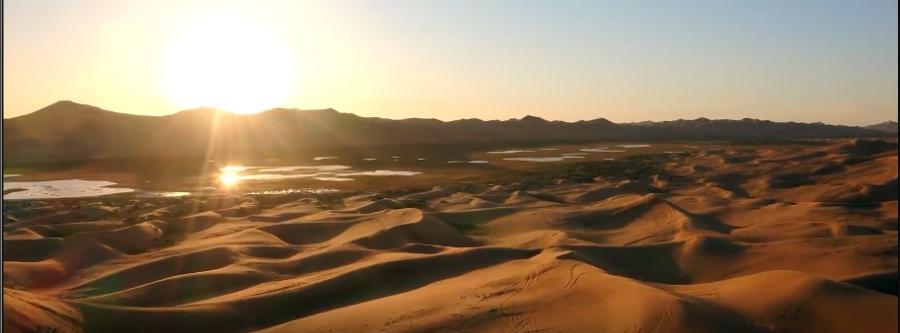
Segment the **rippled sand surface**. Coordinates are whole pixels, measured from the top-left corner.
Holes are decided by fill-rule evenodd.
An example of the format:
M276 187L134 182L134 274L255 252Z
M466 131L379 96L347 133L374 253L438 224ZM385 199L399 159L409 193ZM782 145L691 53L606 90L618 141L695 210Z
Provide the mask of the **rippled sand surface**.
M831 332L897 332L898 182L896 142L854 140L829 146L794 150L721 151L674 157L661 174L639 180L579 184L569 180L528 179L509 185L449 185L396 197L371 194L337 198L311 193L181 200L128 219L121 218L123 210L138 210L150 201L132 200L117 206L35 202L15 207L16 220L3 226L4 333L17 332L185 332Z

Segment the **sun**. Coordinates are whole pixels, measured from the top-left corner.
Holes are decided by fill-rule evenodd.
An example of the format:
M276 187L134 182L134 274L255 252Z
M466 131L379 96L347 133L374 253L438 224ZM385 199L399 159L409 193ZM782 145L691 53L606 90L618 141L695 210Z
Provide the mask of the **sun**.
M243 17L231 16L207 19L185 29L171 41L164 61L162 86L175 103L188 108L206 106L243 114L255 113L281 105L293 88L292 68L289 55L284 46L273 34L262 25Z
M220 177L221 184L225 186L230 186L234 185L239 181L239 177L236 173L226 172L227 173L223 173Z

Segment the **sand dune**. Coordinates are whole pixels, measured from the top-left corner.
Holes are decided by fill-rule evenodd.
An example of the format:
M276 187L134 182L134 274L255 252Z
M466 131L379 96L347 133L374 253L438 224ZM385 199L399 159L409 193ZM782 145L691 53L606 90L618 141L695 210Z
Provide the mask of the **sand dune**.
M896 332L898 325L897 143L855 140L815 148L709 152L674 157L660 174L642 179L614 182L576 183L570 180L534 179L494 187L449 185L394 198L372 193L343 198L338 204L313 195L258 197L218 197L152 207L138 218L120 219L114 203L73 209L64 203L26 205L17 209L40 211L4 227L4 332L235 332Z

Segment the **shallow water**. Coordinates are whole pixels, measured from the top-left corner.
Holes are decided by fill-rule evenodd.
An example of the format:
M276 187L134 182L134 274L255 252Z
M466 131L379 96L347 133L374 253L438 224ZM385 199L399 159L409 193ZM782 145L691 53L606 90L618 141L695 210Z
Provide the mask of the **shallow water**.
M313 160L315 161L328 160L332 159L336 159L339 157L335 156L322 156L320 157L314 157Z
M407 171L379 170L373 171L364 171L337 173L333 172L299 173L263 173L243 175L238 176L239 180L279 180L286 179L309 178L318 180L337 181L344 181L353 180L346 177L361 176L413 176L421 174L421 172Z
M587 149L581 149L579 150L583 152L600 153L623 153L627 151L622 150L611 150L603 148L597 149L585 148Z
M257 170L259 172L268 172L285 173L301 171L333 171L350 169L353 167L342 165L323 165L321 166L290 166L270 168L266 168Z
M297 188L295 189L272 190L258 191L246 192L245 195L279 195L299 193L332 193L340 191L336 189L322 188Z
M378 159L376 158L365 158L362 160L367 161L375 161Z
M334 177L314 177L313 179L319 180L322 181L350 181L354 180L352 178Z
M624 144L622 145L617 145L617 147L626 148L647 148L652 146L648 144Z
M220 171L225 172L242 172L247 170L248 169L247 167L239 166L227 166L222 168L221 167Z
M4 174L3 177L4 178L18 177L22 175L20 174Z
M173 197L200 195L215 189L211 188L198 188L193 192L171 191L145 191L128 188L112 188L108 187L117 183L106 181L73 179L61 180L26 182L4 182L3 190L16 189L24 189L24 191L14 192L3 196L3 200L28 200L74 198L86 198L117 194L132 193L139 198L150 198ZM273 191L248 192L244 194L264 194L269 195L299 193L331 193L339 190L327 188L299 188ZM345 181L353 179L338 177L329 177L322 175L319 179L325 181ZM273 175L277 177L286 175ZM308 178L312 175L304 175Z
M245 180L280 180L285 179L308 178L316 177L318 176L331 175L334 173L328 172L323 173L299 173L295 174L285 173L281 174L273 173L262 173L245 175L241 175L237 176L238 180L244 181Z
M4 182L3 187L4 191L11 189L24 189L24 191L10 193L3 196L3 200L49 199L58 198L72 198L89 197L134 192L134 189L128 188L110 188L109 186L117 184L112 182L104 181L73 179L67 179L65 180L39 181L31 182Z
M374 171L366 171L345 173L336 174L340 177L357 176L413 176L421 174L421 172L409 171L404 171L382 170L376 170Z
M507 150L505 151L490 151L486 153L489 154L510 154L523 153L527 153L536 152L532 150Z
M135 196L139 198L147 198L168 197L175 197L188 196L194 194L190 192L177 192L155 191L148 192L137 192Z
M313 177L313 179L324 181L351 181L355 179L348 177L363 176L413 176L421 174L421 172L405 171L379 170L374 171L369 171L355 172L334 174L331 176L321 176Z
M447 161L448 164L488 164L489 162L490 161L482 160L463 161L459 160L453 160L451 161Z
M585 156L567 155L566 156L554 157L524 157L504 158L504 160L509 161L536 162L560 162L566 159L581 159Z

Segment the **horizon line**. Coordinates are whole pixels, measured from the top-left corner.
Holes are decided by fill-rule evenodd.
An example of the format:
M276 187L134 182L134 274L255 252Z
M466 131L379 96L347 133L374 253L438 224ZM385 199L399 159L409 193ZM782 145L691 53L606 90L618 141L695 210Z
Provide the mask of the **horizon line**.
M160 115L153 115L137 114L106 109L98 106L72 101L74 100L60 100L33 111L8 118L4 117L3 120L10 120L30 115L58 104L68 103L96 108L103 111L142 117L163 117L175 115L184 112L195 111L207 109L219 112L224 112L240 116L251 116L275 110L312 111L327 111L329 110L343 114L347 114L369 119L406 120L434 120L442 122L451 122L467 120L498 121L521 120L529 117L536 118L549 122L557 122L574 123L586 121L605 120L617 124L627 124L656 123L689 120L697 120L704 119L712 121L723 120L740 121L747 120L766 121L776 123L821 124L833 126L857 127L864 128L864 127L886 123L895 123L898 121L889 119L883 122L861 126L838 124L831 124L820 122L775 121L764 119L744 117L739 119L733 118L712 118L703 116L691 119L649 120L616 123L604 117L590 119L583 119L572 121L559 120L559 119L554 120L532 115L526 115L519 118L497 119L467 118L461 118L449 120L445 120L434 118L422 118L418 117L406 118L399 118L371 117L361 116L352 112L343 112L333 108L302 109L295 107L275 107L263 110L253 113L243 113L235 112L212 106L204 106L176 111L172 113Z

